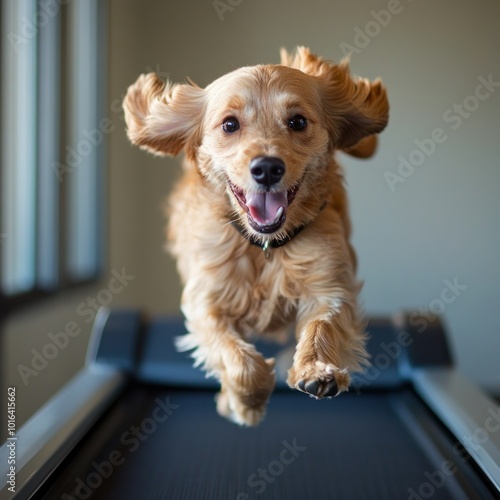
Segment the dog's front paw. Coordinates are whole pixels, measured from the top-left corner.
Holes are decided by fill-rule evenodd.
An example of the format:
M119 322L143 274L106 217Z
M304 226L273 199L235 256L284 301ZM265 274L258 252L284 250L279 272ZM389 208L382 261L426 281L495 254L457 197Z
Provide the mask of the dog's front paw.
M318 361L298 367L294 366L289 370L287 382L290 387L297 389L318 399L326 397L336 396L342 392L347 391L350 383L350 376L347 369L340 369L334 365Z

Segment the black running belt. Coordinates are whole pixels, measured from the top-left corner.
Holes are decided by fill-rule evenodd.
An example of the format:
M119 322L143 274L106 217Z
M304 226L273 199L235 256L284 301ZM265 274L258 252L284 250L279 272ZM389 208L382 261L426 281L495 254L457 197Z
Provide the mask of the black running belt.
M157 386L139 385L129 389L100 421L56 472L57 482L45 488L38 498L51 499L162 500L229 499L233 500L268 499L304 500L351 499L429 499L494 498L468 458L409 388L360 394L352 392L330 400L317 401L295 391L277 392L272 396L265 421L256 428L242 428L218 416L214 404L214 391L173 389Z

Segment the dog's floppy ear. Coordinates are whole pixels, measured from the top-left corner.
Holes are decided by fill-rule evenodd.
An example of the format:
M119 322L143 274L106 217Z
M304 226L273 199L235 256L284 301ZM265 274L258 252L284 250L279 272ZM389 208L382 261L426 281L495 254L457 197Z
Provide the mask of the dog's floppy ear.
M325 116L332 141L337 148L350 149L365 137L381 132L386 127L388 120L389 106L385 88L379 79L372 82L366 79L351 76L347 59L336 65L310 53L309 48L299 47L293 56L282 50L281 54L282 64L298 69L316 78L319 85Z
M185 147L188 155L192 154L196 144L203 112L205 91L193 84L174 84L160 80L154 72L140 76L134 84L129 87L123 103L128 136L131 142L151 152L161 155L176 155Z
M364 78L351 77L347 60L343 60L339 65L331 66L330 71L325 74L325 83L323 95L327 117L330 121L331 135L337 146L343 149L353 148L362 138L379 133L386 127L388 121L389 107L386 90L380 79L371 82Z
M281 60L281 64L301 71L312 76L320 76L325 74L330 68L331 64L325 61L320 57L312 54L308 48L299 45L296 49L295 54L289 54L283 47L280 52Z
M348 147L344 147L342 150L346 153L352 156L363 159L372 157L376 151L378 143L378 135L370 135L365 137L352 146Z

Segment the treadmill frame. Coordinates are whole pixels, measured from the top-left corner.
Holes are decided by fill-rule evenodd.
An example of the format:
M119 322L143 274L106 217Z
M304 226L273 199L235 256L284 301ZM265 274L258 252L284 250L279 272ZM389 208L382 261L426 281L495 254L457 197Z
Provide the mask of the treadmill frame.
M102 308L96 318L89 347L86 366L20 428L14 441L16 445L16 493L9 492L6 485L0 492L0 499L30 498L55 470L96 422L127 387L132 374L147 374L142 379L148 380L146 331L144 317L138 311L114 312ZM465 378L453 367L441 323L434 317L425 332L416 332L409 321L415 313L396 316L392 321L394 336L397 332L408 331L412 339L397 358L392 360L397 368L401 384L410 383L418 395L446 426L479 466L495 488L500 491L500 406ZM6 478L9 439L0 447L0 473ZM117 345L118 335L120 342L118 352L112 347Z

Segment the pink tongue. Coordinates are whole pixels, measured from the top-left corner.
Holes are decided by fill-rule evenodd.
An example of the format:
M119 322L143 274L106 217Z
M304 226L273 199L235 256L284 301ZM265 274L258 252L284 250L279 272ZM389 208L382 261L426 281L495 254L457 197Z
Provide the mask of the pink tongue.
M283 207L283 212L285 212L288 206L288 199L286 191L284 192L247 193L246 198L246 204L249 208L250 214L254 221L261 225L269 225L274 222L280 207Z

